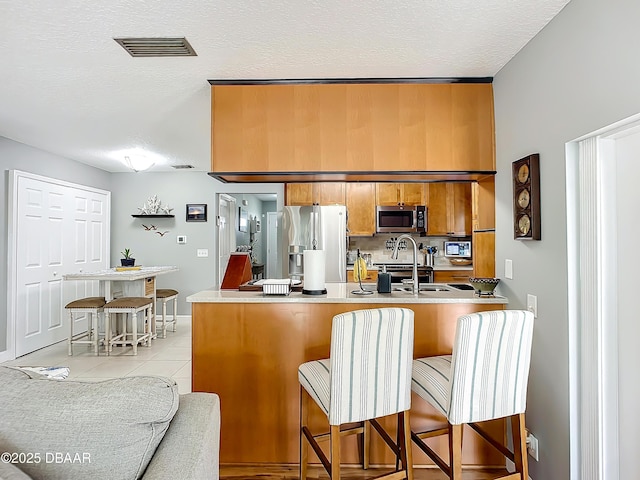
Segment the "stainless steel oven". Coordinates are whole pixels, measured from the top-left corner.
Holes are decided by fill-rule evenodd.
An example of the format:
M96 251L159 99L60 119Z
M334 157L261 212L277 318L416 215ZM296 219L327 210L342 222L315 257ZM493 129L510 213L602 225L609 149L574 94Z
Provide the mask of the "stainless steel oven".
M391 283L400 283L406 279L411 279L413 266L410 264L384 264L379 266L381 272L383 265L385 266L386 272L390 274ZM419 284L430 283L434 283L434 272L432 267L424 266L418 266L418 278Z
M427 208L422 204L421 206L376 206L376 233L426 233L427 225Z

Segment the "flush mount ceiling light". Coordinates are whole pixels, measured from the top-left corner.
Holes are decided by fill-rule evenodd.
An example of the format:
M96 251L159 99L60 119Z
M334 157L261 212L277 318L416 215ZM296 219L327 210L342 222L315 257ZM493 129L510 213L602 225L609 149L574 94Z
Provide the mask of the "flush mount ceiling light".
M124 156L124 162L126 166L136 172L144 171L148 169L154 165L153 161L143 156L136 156L132 158L129 156Z
M132 37L128 38L113 38L119 44L133 57L164 57L187 56L197 56L194 49L184 37L179 37L137 38Z

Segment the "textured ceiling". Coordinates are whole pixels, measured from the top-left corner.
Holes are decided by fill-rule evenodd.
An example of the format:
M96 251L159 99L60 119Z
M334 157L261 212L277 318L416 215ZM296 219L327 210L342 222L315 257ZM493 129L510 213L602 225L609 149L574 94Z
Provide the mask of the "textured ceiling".
M0 0L0 135L5 137L112 172L128 171L121 162L126 152L141 150L156 161L153 171L169 171L174 164L190 164L203 171L210 170L210 89L207 79L278 79L307 78L476 77L493 76L567 4L569 0L289 0L272 1L238 0L223 2L197 1L99 0ZM185 36L197 52L197 57L167 58L132 58L111 38L126 37Z

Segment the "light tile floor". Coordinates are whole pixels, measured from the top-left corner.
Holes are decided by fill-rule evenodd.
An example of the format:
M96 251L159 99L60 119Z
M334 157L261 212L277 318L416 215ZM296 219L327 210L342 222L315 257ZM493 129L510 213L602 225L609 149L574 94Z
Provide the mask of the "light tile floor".
M107 356L101 348L99 357L95 355L90 347L83 345L73 345L73 356L68 356L68 348L66 340L5 363L3 365L26 366L66 366L70 368L69 379L99 381L104 379L146 374L167 376L174 379L181 394L191 392L191 321L189 317L178 317L176 332L172 332L169 326L166 338L158 338L152 341L150 347L138 346L138 355L132 356L132 347L114 347L111 355Z

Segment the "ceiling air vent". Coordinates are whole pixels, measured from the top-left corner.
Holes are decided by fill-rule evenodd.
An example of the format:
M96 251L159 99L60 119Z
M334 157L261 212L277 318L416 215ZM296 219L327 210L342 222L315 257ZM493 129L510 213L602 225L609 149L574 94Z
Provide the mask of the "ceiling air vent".
M191 169L196 168L192 165L184 164L180 165L173 165L171 166L175 169Z
M133 57L154 57L197 56L196 52L185 38L175 38L160 37L156 38L113 38L119 44Z

